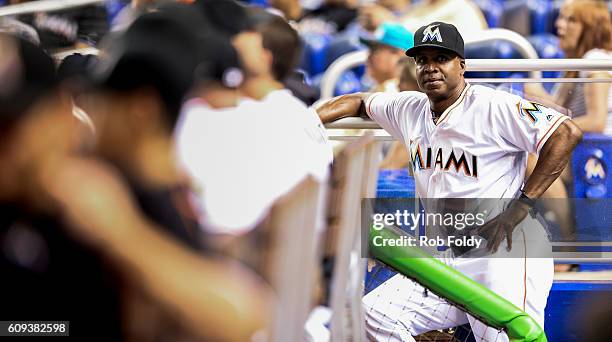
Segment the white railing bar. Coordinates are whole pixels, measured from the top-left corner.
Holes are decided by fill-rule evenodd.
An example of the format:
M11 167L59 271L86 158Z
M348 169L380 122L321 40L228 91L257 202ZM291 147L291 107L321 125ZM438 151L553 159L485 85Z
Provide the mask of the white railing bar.
M469 78L465 80L473 84L479 83L612 83L612 78L603 79L603 78L539 78Z
M596 60L574 59L468 59L466 62L467 71L558 71L612 71L612 60Z
M367 51L356 51L345 55L339 58L330 65L322 77L321 86L321 99L330 99L333 95L335 85L343 72L351 68L364 64L367 57ZM495 28L479 32L476 37L465 37L466 45L477 43L492 41L507 41L515 47L523 57L530 59L536 59L539 57L531 44L522 36L511 30ZM540 71L533 70L530 77L537 78L541 77ZM498 62L501 60L494 60L493 61Z
M554 282L557 283L576 282L580 283L609 284L612 280L612 271L589 271L587 272L562 272L554 274Z
M360 135L340 136L342 135L332 135L327 137L329 138L327 139L334 141L352 141L357 139L361 137ZM375 136L373 137L375 141L395 141L395 139L391 136Z
M607 256L609 257L601 257L603 258L595 257L591 258L579 257L554 257L554 263L569 264L592 263L595 264L608 263L612 263L612 257Z
M103 4L106 0L37 0L39 1L27 2L19 4L0 7L0 17L42 12L50 12L85 6L95 4Z
M381 127L374 121L367 119L360 118L356 117L349 117L325 124L326 129L380 129Z

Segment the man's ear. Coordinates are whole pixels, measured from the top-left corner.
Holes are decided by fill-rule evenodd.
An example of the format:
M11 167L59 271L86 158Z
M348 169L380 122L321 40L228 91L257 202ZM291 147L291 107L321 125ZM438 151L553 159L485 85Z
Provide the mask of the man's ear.
M461 75L464 76L466 69L465 59L460 59Z

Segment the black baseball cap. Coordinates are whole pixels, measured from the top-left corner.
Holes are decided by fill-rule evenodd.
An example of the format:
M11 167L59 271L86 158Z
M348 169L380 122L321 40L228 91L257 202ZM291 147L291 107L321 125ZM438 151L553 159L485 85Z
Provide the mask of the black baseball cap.
M53 59L40 47L23 38L8 34L0 33L0 45L3 51L0 55L0 92L0 125L13 122L23 114L39 99L57 89L59 84Z
M406 51L406 55L414 58L420 48L427 47L432 47L447 50L455 53L464 59L464 41L460 33L454 25L437 21L421 27L417 30L414 36L414 46Z

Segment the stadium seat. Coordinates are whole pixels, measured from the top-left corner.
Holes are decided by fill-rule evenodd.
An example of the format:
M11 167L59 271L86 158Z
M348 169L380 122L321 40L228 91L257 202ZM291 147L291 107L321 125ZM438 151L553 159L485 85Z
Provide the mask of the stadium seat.
M301 65L301 69L305 70L310 75L316 75L324 72L326 68L326 61L327 50L333 36L327 34L311 33L302 34L302 38L304 42L303 52Z
M598 134L585 133L582 142L578 144L572 155L573 196L575 200L576 238L580 241L612 241L612 230L610 232L612 207L609 200L612 196L612 179L608 173L612 164L612 137Z
M465 54L467 59L504 59L519 58L521 57L517 50L509 43L504 41L496 41L494 42L487 42L471 44L467 44L465 48ZM466 78L481 78L504 77L509 77L511 73L506 71L501 72L466 72Z
M325 67L326 69L336 60L340 57L348 53L363 50L366 48L358 42L357 37L351 37L346 35L337 37L331 41L327 49L325 60ZM365 71L365 66L361 64L361 66L350 69L356 74L357 78L361 78Z
M612 284L608 281L593 281L589 282L581 281L560 281L553 284L548 300L545 312L545 331L549 341L578 342L584 341L579 325L584 323L584 314L589 311L586 305L593 304L586 301L594 296L609 293L612 289Z
M504 6L502 0L475 0L474 2L480 9L483 13L486 19L489 28L495 28L500 26Z
M337 96L362 91L362 85L359 79L353 71L347 70L339 77L336 83L334 90L334 96ZM321 73L312 77L312 85L316 87L320 87L323 73Z
M547 33L551 23L551 13L552 5L549 0L512 0L504 2L504 11L501 22L502 27L515 31L524 36L541 33Z

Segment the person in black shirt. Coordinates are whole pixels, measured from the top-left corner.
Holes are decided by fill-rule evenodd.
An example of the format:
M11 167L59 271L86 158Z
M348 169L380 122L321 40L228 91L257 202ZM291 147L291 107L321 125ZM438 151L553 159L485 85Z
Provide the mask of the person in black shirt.
M94 331L102 340L116 340L122 337L119 293L122 281L114 269L99 255L68 234L57 204L45 191L41 176L48 168L53 168L76 148L75 140L77 123L71 114L71 105L68 95L60 90L52 59L33 43L8 35L0 34L0 76L3 81L0 85L0 130L3 141L0 151L0 272L2 276L0 320L70 320L70 335L84 337Z

